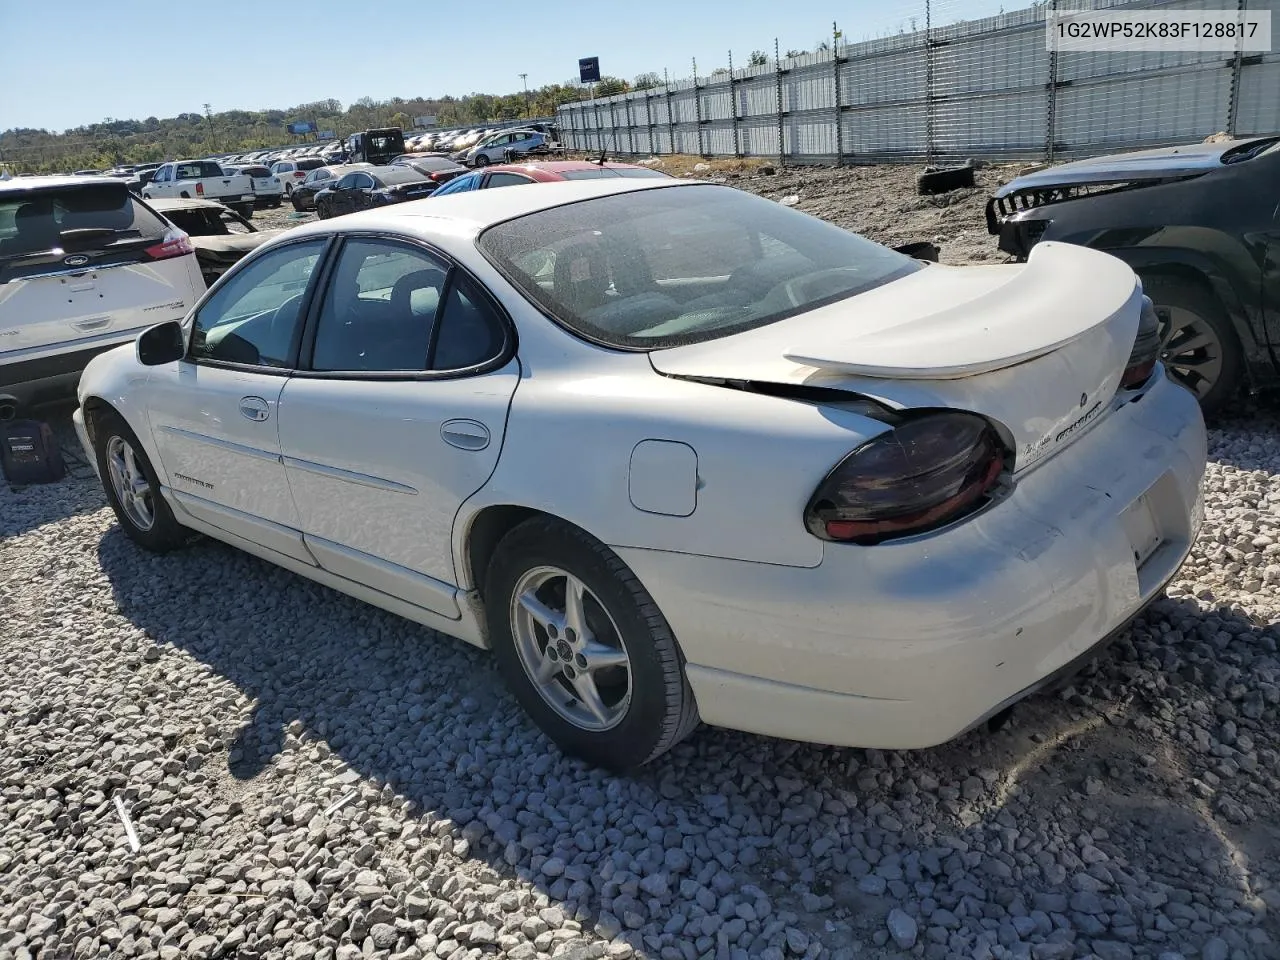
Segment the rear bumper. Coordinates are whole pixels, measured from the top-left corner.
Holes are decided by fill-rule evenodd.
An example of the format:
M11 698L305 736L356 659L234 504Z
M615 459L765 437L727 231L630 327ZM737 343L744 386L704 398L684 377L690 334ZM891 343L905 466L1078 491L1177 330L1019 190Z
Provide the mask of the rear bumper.
M1161 376L1139 402L1122 405L1065 451L1021 476L1009 497L967 521L932 535L868 547L826 544L822 564L813 568L786 567L616 547L653 596L681 643L700 714L707 723L803 741L880 748L922 748L948 741L1086 658L1157 596L1183 563L1203 513L1200 486L1207 452L1203 422L1194 396ZM1162 541L1140 564L1134 557L1142 536L1137 511L1150 516Z
M131 341L142 329L128 332L123 336L85 348L72 349L37 358L7 362L0 356L0 394L15 396L22 407L65 399L74 395L81 374L91 359L99 354Z

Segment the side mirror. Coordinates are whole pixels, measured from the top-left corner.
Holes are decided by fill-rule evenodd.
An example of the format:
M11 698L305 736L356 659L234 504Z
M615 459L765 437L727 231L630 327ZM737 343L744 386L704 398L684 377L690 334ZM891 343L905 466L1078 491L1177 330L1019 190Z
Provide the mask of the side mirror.
M181 322L175 320L159 324L144 331L137 339L137 355L140 363L146 366L156 366L180 360L185 354L185 338Z

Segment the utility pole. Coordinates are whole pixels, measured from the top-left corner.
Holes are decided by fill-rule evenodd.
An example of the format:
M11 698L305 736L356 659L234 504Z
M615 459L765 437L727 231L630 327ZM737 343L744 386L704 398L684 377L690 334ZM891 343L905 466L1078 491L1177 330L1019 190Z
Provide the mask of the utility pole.
M524 93L525 109L525 115L527 119L531 116L530 109L529 94L527 84L527 73L520 73L519 75L522 81Z
M216 151L217 145L214 139L213 130L213 123L210 103L207 102L203 104L207 120L208 126L209 136L211 147Z

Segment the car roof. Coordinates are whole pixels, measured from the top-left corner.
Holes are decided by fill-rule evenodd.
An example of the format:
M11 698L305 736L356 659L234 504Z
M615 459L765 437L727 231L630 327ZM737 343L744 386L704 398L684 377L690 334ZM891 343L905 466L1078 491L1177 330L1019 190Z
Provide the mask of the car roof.
M559 161L535 161L527 163L495 165L489 167L490 170L544 171L550 173L596 169L602 166L606 169L648 169L635 164L611 162L606 162L602 165L592 161L580 160L563 160Z
M320 221L293 228L289 235L320 234L350 230L412 230L414 218L445 221L452 225L455 233L478 233L493 225L529 214L594 198L653 189L666 189L696 185L707 186L707 182L674 178L660 179L607 178L594 180L549 182L531 191L504 189L466 191L439 197L431 197L345 215L340 218Z
M0 180L0 192L13 192L95 184L110 184L124 188L124 182L121 178L102 175L45 175L41 176L20 177L7 180Z

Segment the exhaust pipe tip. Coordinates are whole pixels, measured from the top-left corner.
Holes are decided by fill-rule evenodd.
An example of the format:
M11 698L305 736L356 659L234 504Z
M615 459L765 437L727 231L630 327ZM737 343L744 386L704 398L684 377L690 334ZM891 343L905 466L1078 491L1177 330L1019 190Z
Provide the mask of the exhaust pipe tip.
M18 402L17 398L9 395L0 395L0 422L14 420L18 410Z

